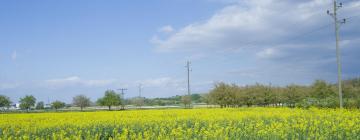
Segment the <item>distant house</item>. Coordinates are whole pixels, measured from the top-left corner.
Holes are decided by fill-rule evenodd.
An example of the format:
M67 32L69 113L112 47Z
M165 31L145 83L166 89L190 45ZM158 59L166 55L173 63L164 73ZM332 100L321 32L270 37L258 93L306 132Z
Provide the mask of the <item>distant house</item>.
M19 110L20 108L20 103L17 103L10 105L9 110Z
M51 104L45 104L44 107L46 109L50 109L51 108Z

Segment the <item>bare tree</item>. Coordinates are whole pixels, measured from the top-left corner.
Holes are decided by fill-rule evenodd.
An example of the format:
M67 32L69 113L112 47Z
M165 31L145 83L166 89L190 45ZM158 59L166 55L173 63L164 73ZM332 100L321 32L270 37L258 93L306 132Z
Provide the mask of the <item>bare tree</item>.
M77 106L78 108L79 106L82 112L83 108L90 106L91 102L89 98L84 95L78 95L74 97L73 100L73 105Z

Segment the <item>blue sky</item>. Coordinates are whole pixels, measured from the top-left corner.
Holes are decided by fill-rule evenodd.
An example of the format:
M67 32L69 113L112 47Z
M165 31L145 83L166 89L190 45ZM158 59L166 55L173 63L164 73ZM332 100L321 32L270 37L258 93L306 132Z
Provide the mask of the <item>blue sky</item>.
M316 79L323 79L332 82L336 82L336 67L334 33L331 18L326 14L326 10L331 8L331 0L314 0L292 1L268 0L195 0L180 0L124 1L108 0L104 1L94 0L77 0L49 1L36 0L32 1L0 1L0 94L9 96L12 100L17 101L19 97L29 94L36 96L40 100L61 100L70 102L73 96L83 94L94 100L101 96L106 89L129 88L126 92L126 97L137 96L137 87L140 82L143 86L143 95L147 97L164 97L184 94L186 90L186 73L185 64L187 60L192 61L191 79L193 92L200 93L207 92L215 82L222 81L241 85L252 84L256 82L277 85L284 85L292 83L303 84L310 84ZM344 1L344 7L338 12L342 18L352 17L341 28L341 39L343 70L344 78L359 76L360 64L359 59L360 29L356 26L360 25L360 1Z

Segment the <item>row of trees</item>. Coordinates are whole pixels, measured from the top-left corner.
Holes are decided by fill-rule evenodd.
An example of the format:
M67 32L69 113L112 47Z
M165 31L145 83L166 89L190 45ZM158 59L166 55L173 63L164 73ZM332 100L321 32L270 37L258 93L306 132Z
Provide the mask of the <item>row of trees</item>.
M122 103L122 97L114 91L112 90L107 90L105 93L104 97L98 99L96 103L101 106L107 106L110 111L112 106L118 106L122 105L122 107L124 107ZM40 110L45 109L45 105L43 101L37 102L35 97L31 95L27 95L22 98L20 98L19 103L20 103L19 108L28 111L32 109L35 109ZM72 105L78 107L82 110L87 107L89 107L92 103L90 99L84 95L79 95L74 97L73 96L73 100ZM0 95L0 108L7 108L11 107L12 103L9 97L2 95ZM57 100L53 102L52 102L50 107L56 110L66 107L66 103Z
M277 106L300 107L304 107L306 108L311 106L322 107L334 108L339 107L339 101L336 84L331 84L326 82L322 80L316 80L312 85L308 86L304 86L292 84L285 87L276 86L268 85L258 84L247 86L239 86L234 84L218 83L215 86L209 93L204 95L204 101L208 104L216 104L222 107L230 107L253 106ZM345 80L343 85L344 89L343 90L344 106L348 108L360 108L360 78L354 78L356 79Z
M203 97L199 94L192 94L190 99L186 96L180 96L178 95L170 97L164 98L151 98L153 99L142 97L136 97L128 99L124 99L121 95L112 90L107 90L102 98L100 98L95 102L91 102L90 98L83 95L79 95L74 97L73 98L72 104L67 104L58 100L53 102L49 105L45 105L43 101L35 102L37 101L35 97L31 95L27 95L19 100L20 108L28 111L32 109L41 110L51 108L57 110L65 107L69 107L74 106L78 107L82 110L87 107L94 105L102 106L106 106L110 111L113 106L119 106L123 109L125 109L125 105L134 105L140 108L145 105L148 106L156 106L154 105L163 106L171 105L190 104L190 100L193 103L198 103L202 102ZM12 103L8 97L0 95L0 108L6 108L10 107Z
M30 95L26 95L25 97L21 98L20 99L20 108L29 111L32 107L36 107L34 108L40 110L42 109L45 109L45 105L44 102L41 101L36 103L36 98L34 96ZM0 108L8 108L10 107L12 103L9 97L2 95L0 95ZM65 103L60 101L54 101L53 103L52 101L51 108L57 109L56 110L60 108L65 107Z
M190 96L176 96L165 98L156 98L150 99L142 97L138 97L125 100L121 95L112 90L107 90L102 98L99 98L95 103L91 102L89 98L83 95L74 96L72 106L78 106L81 110L93 104L96 104L100 106L106 106L110 111L112 106L121 106L121 109L125 109L125 104L134 104L137 106L150 105L175 105L182 104L189 105L195 103L204 103L212 105L220 105L220 107L230 107L253 106L276 106L299 107L304 107L306 108L311 106L335 108L339 106L339 103L336 84L331 84L321 80L316 80L312 85L306 86L292 84L284 87L259 84L244 86L239 86L234 84L216 83L214 89L207 94L193 94ZM353 78L355 79L345 80L343 84L343 90L344 106L348 108L360 108L360 78ZM31 94L19 99L21 109L26 110L35 109L40 110L45 108L44 102L36 102L36 98ZM0 95L0 108L5 108L10 107L11 103L12 103L8 97ZM55 101L51 103L51 108L57 110L65 107L66 103L59 101Z

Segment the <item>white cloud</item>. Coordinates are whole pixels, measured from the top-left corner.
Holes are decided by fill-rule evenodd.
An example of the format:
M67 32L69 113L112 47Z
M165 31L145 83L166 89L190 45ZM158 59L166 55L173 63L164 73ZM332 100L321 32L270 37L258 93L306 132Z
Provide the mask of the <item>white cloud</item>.
M276 49L272 48L267 48L257 53L256 55L261 58L272 58L277 56L278 54L279 56L279 53Z
M55 87L59 87L76 86L81 86L92 87L107 86L112 84L116 81L112 79L110 80L86 80L79 78L81 77L76 76L72 76L64 78L56 79L45 80L45 84L48 86Z
M322 61L313 61L316 60L332 60L334 57L334 40L332 20L326 13L327 10L332 8L332 1L325 0L292 1L274 0L246 0L233 3L225 7L218 11L207 20L194 22L177 30L170 35L165 37L155 35L151 41L155 46L156 50L164 52L189 52L194 55L200 53L205 56L212 56L213 53L222 53L223 56L228 56L233 54L241 57L240 61L245 64L250 63L245 61L254 61L254 63L269 61L261 64L265 67L269 65L281 67L291 63L300 63L319 62L318 67L312 67L305 65L309 72L320 70L329 70L328 66L323 66ZM341 28L341 45L344 46L344 55L356 57L351 54L359 51L356 46L358 46L357 36L360 32L357 24L360 18L353 18ZM351 17L359 13L360 1L346 2L339 12L339 18ZM256 68L260 68L259 64L257 64ZM261 60L255 58L262 58Z
M174 28L172 26L168 25L167 25L165 26L164 26L157 30L160 32L165 33L170 33L174 31Z
M14 53L11 54L11 59L15 61L17 59L18 55L16 50L12 52Z
M184 86L182 85L186 83L182 80L177 79L169 77L160 77L162 78L157 78L142 80L137 81L136 83L140 83L145 87L176 87L174 88L179 87Z
M249 43L256 46L270 42L282 40L285 38L298 34L299 31L306 31L323 23L330 22L329 17L323 15L326 8L330 8L331 1L319 0L304 2L300 2L273 0L249 0L239 3L230 5L217 12L212 17L205 21L192 23L180 29L171 35L162 39L155 35L151 41L159 51L184 51L202 49L212 49L240 48L248 45ZM300 26L302 29L296 28Z
M16 83L0 83L0 88L1 90L12 89L16 88L20 86L20 84Z

